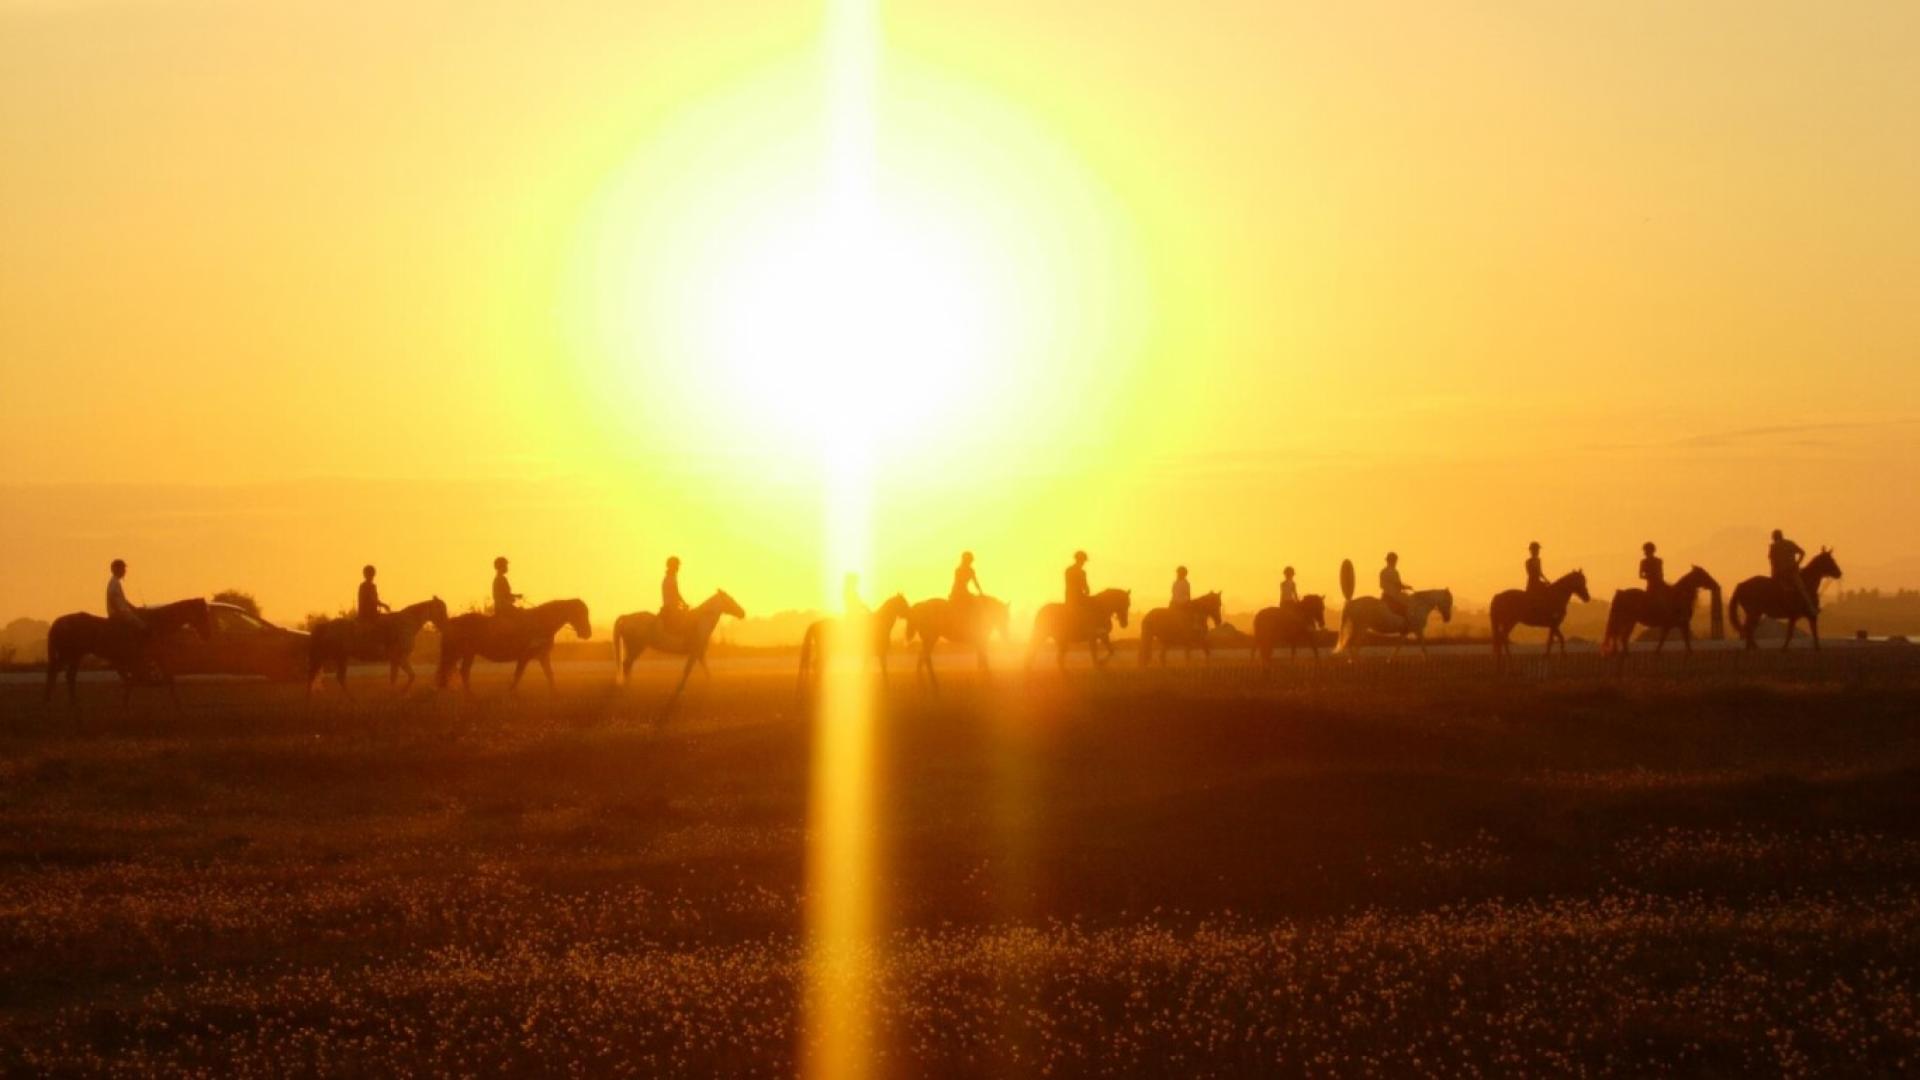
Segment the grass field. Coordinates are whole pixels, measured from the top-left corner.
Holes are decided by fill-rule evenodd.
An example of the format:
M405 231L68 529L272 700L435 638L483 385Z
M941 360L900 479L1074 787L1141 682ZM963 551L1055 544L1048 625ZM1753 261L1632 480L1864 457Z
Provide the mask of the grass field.
M1920 1052L1920 676L1896 668L1857 678L1407 680L1256 683L1130 676L959 681L939 699L897 688L882 703L876 831L886 926L872 956L880 989L871 1021L888 1073L922 1074L1913 1073ZM511 701L498 692L302 704L295 689L246 684L192 687L184 714L147 701L121 713L104 687L87 687L83 735L25 685L0 690L0 1072L791 1074L805 1051L800 1015L810 722L785 676L723 674L657 727L658 683L620 690L583 678Z

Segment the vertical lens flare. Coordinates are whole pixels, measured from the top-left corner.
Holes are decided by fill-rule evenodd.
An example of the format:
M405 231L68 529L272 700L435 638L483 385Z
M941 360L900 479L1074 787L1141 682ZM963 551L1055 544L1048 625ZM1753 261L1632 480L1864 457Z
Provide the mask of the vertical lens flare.
M867 648L863 628L844 618L828 643L825 675L815 713L807 883L808 961L806 1067L809 1075L839 1079L864 1077L872 1071L871 1001L873 952L873 702L862 662ZM844 279L824 292L832 297L811 366L818 377L848 384L833 386L826 400L841 414L822 426L821 450L826 492L825 593L833 597L844 573L864 571L869 565L872 527L870 445L851 404L863 398L856 383L884 362L861 309L875 276L874 99L879 30L873 0L830 0L825 54L827 107L826 189L820 213L827 237L842 248L833 270Z

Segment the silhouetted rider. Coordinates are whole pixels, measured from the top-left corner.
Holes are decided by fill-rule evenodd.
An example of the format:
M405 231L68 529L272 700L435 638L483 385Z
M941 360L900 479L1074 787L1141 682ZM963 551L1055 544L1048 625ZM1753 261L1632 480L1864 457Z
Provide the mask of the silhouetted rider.
M1803 610L1809 614L1817 613L1817 601L1808 588L1800 570L1806 552L1796 543L1784 537L1782 529L1774 529L1772 533L1768 553L1771 576L1778 585L1786 602L1790 604L1796 600L1804 605Z
M1639 565L1638 575L1645 583L1646 592L1651 605L1657 610L1664 610L1668 600L1668 590L1664 577L1664 561L1656 555L1656 546L1652 541L1643 543L1643 558Z
M1300 598L1295 580L1295 568L1288 566L1283 569L1283 578L1280 591L1280 607L1285 608L1297 604Z
M681 561L677 556L670 556L667 561L661 587L661 605L659 616L663 626L677 634L684 623L684 617L689 607L681 593L678 578Z
M954 571L948 599L955 602L969 601L976 596L984 595L984 591L979 581L974 565L974 554L970 551L963 551L959 562Z
M518 601L522 599L521 594L513 592L507 577L509 563L505 557L497 557L493 563L496 573L492 583L492 599L495 616L508 616L518 612Z
M127 565L124 560L116 558L110 563L110 578L106 588L106 607L108 619L136 631L145 631L145 621L140 609L131 603L126 596L123 580L127 572Z
M1184 565L1176 567L1176 576L1172 584L1170 596L1170 606L1176 610L1182 610L1191 605L1192 601L1191 585L1188 576L1188 569Z
M1065 604L1069 615L1074 624L1081 625L1087 623L1087 608L1091 593L1085 568L1088 558L1084 549L1074 552L1073 563L1064 571L1065 593Z
M363 580L358 587L357 602L357 616L360 620L370 622L377 620L382 611L391 611L390 606L380 600L377 587L375 583L376 568L370 564L363 567Z
M847 618L868 619L872 613L860 595L858 574L850 572L843 577L843 613Z
M1529 544L1529 558L1524 562L1526 576L1525 595L1529 607L1537 610L1549 584L1543 570L1541 555L1541 545L1537 540Z
M1379 573L1379 582L1381 593L1381 598L1392 612L1404 619L1408 615L1406 597L1410 590L1402 581L1398 567L1398 554L1390 551L1385 558L1385 565Z

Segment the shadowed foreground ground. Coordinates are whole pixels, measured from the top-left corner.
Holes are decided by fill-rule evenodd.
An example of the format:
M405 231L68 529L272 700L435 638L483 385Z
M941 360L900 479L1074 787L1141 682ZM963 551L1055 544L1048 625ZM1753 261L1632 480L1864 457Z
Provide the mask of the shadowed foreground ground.
M1769 682L1289 687L1254 694L1130 679L1046 679L888 698L881 752L885 905L875 1026L894 1073L1039 1073L1912 1072L1920 1053L1920 684L1897 675L1853 685ZM650 692L580 684L517 701L439 697L305 707L284 687L200 687L187 714L89 706L89 734L71 738L17 686L0 690L0 1071L785 1073L801 1053L798 1008L808 726L785 679L740 677L700 689L676 721L657 730L634 704Z

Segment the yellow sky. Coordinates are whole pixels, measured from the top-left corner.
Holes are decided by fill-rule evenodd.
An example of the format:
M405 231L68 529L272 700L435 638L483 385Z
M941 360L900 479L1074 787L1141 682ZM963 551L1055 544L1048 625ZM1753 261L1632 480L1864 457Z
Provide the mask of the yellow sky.
M1268 601L1283 562L1321 591L1344 555L1368 569L1397 547L1411 581L1477 597L1516 578L1528 539L1546 542L1550 569L1582 561L1601 590L1626 584L1643 538L1731 579L1760 570L1759 532L1777 524L1864 572L1913 556L1920 463L1920 7L1912 4L1144 5L888 2L874 126L879 172L955 307L871 304L898 317L899 369L868 373L904 406L835 393L873 435L873 592L940 593L958 549L976 549L987 586L1026 607L1053 591L1073 547L1092 550L1094 579L1161 595L1177 560L1237 609ZM820 7L806 4L122 3L0 3L0 508L0 617L98 607L108 558L132 560L136 595L154 601L242 584L285 618L347 603L361 562L379 562L390 597L479 598L501 552L529 596L586 595L599 616L652 604L661 559L682 554L690 593L725 585L755 614L821 602L822 480L811 433L821 406L775 343L795 317L735 267L807 202L820 138Z

